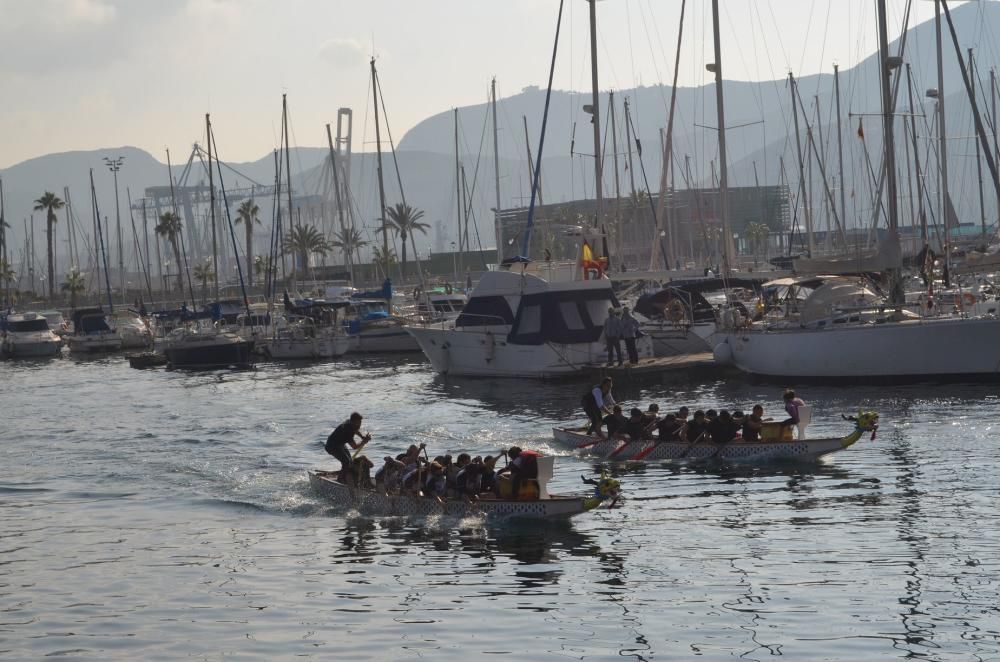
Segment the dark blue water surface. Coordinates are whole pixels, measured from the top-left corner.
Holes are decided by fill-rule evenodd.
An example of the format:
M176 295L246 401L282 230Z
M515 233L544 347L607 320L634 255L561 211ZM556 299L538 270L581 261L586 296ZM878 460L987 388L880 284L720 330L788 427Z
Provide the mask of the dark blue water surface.
M748 469L660 464L619 470L627 497L624 507L589 513L562 525L486 527L479 521L372 519L338 510L309 491L306 469L336 466L321 446L331 427L356 408L374 435L369 456L399 451L412 442L426 442L432 452L467 450L482 454L516 442L549 450L552 425L577 422L582 384L442 379L420 359L354 360L301 367L264 364L254 372L194 374L131 370L121 356L103 359L0 364L0 405L4 416L0 455L0 658L209 659L466 659L487 654L515 659L768 659L779 654L795 660L891 659L970 660L1000 658L1000 530L998 514L1000 401L993 386L920 386L888 389L811 387L800 393L815 407L811 436L845 434L850 428L838 417L864 406L882 413L881 432L820 464ZM778 415L780 388L731 381L618 391L629 404L747 407L758 400ZM566 455L557 460L553 491L581 490L580 477L597 475L593 462Z

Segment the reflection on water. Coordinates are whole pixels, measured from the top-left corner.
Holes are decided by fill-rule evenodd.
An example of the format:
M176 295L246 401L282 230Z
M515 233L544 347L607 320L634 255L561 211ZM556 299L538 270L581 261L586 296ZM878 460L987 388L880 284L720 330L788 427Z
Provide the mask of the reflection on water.
M623 505L559 523L487 527L477 519L368 518L340 510L309 491L306 468L335 466L321 448L327 433L353 409L365 413L374 456L400 452L412 441L427 441L432 454L465 450L482 455L517 441L546 446L551 426L579 420L583 382L483 381L436 377L418 357L359 358L308 365L261 364L251 372L181 373L131 370L120 356L0 364L0 394L8 436L0 451L0 657L35 659L48 655L133 659L321 657L325 659L463 658L481 653L515 658L764 659L780 655L793 659L997 659L1000 655L997 494L1000 450L995 428L1000 401L989 387L803 388L800 393L814 407L813 436L845 434L840 414L871 407L883 416L880 434L820 463L755 467L698 462L603 466L564 452L557 463L553 492L589 492L579 479L607 469L623 482ZM780 387L728 382L615 389L628 406L742 408L761 401L770 413L780 412Z

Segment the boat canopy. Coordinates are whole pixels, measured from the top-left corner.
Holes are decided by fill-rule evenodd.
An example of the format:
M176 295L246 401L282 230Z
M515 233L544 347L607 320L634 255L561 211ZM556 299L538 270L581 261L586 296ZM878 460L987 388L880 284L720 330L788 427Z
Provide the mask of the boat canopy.
M523 296L507 340L512 344L529 345L539 345L547 343L572 344L597 342L600 338L608 315L608 307L618 307L618 302L610 287L603 288L573 289L534 293Z
M800 257L793 260L792 267L794 272L802 274L832 273L837 274L853 274L871 272L878 272L901 267L903 262L901 246L898 233L890 232L875 250L859 250L855 253L819 258L812 258Z
M350 297L353 299L383 299L387 301L391 301L393 294L392 284L390 279L386 279L383 283L381 289L377 290L357 292L353 292Z
M640 296L634 307L634 311L650 319L662 318L668 306L675 300L681 301L685 308L691 311L692 322L710 322L715 320L714 310L712 306L699 291L679 287L675 287L671 285L657 292Z
M855 279L836 278L815 289L805 300L801 305L800 314L800 322L804 325L829 317L839 310L850 309L870 309L884 302L883 298L875 292L861 284Z

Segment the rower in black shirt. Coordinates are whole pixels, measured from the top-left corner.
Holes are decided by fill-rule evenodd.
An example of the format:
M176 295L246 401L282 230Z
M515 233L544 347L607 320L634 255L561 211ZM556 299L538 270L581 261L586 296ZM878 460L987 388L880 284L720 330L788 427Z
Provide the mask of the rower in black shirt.
M685 424L678 420L673 413L665 415L667 416L661 421L657 425L659 440L672 442L681 441L680 433Z
M630 412L630 417L627 421L624 432L633 440L637 440L646 436L646 422L643 416L643 412L638 408L633 408Z
M687 423L685 434L686 440L690 443L694 443L700 440L704 440L704 437L707 436L707 423L704 411L699 410L694 413L692 420Z
M326 452L340 461L341 469L338 475L338 482L345 482L347 473L351 468L353 463L351 455L347 448L348 444L352 449L358 449L370 440L371 434L361 434L360 429L363 418L359 413L353 412L349 419L338 426L329 436L325 445ZM354 441L355 436L360 437L361 443Z
M613 412L604 417L603 422L607 429L608 437L612 437L618 434L624 434L627 422L622 413L621 406L616 404L613 408Z
M731 441L736 438L739 427L733 420L730 414L727 410L721 410L715 420L711 421L708 425L708 432L714 442L718 444L723 444Z

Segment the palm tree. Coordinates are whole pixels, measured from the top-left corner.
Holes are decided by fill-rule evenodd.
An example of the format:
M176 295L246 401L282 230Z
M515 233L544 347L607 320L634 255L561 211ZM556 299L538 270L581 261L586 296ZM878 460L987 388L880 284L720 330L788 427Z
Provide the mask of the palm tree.
M70 305L72 309L76 310L77 296L86 291L86 278L84 274L81 274L77 268L74 268L66 274L66 279L61 285L61 290L68 293L70 297Z
M360 249L369 243L362 238L362 233L358 230L352 227L345 227L342 231L334 233L334 237L331 243L332 247L341 249L345 257L345 263L348 268L352 283L354 280L354 257Z
M765 260L766 258L766 242L769 235L769 229L766 224L759 222L752 222L746 225L744 232L745 236L751 244L751 248L754 254L754 264L757 265L760 246L763 244L765 248Z
M293 253L298 258L295 262L296 270L299 263L308 271L309 265L309 256L314 253L324 256L329 252L331 245L315 227L311 225L304 226L300 224L294 226L285 238L282 246L283 250Z
M11 303L7 298L10 283L17 281L17 276L9 262L0 257L0 284L2 284L4 289L4 299L1 303L5 307Z
M244 201L238 208L236 222L243 223L245 231L245 237L247 268L248 280L251 287L253 286L253 268L254 264L253 249L253 232L255 224L261 224L258 216L259 208L252 199Z
M376 245L373 250L372 260L374 265L376 265L383 270L383 272L387 277L391 270L397 263L397 258L393 249L389 249L388 254L383 254L382 248Z
M159 221L154 230L156 234L167 239L171 245L178 271L177 276L177 286L179 291L183 293L184 287L183 271L178 241L182 227L182 223L180 217L173 212L169 211L164 213L160 216Z
M194 278L201 283L202 295L203 301L207 301L207 295L208 291L207 286L209 281L214 279L215 271L212 259L210 258L202 264L195 265L193 272Z
M418 231L425 233L430 228L429 224L418 221L425 215L423 211L412 207L405 203L401 202L386 210L387 214L386 225L378 231L387 229L399 235L402 243L402 274L405 278L407 258L407 236L413 241L413 234ZM415 244L413 250L416 254Z
M34 210L39 211L45 211L47 215L46 230L47 242L49 295L50 299L54 297L54 273L55 269L54 260L54 224L58 221L54 211L64 207L65 203L57 196L50 192L46 191L43 196L34 201Z

